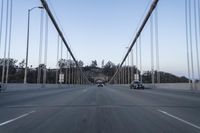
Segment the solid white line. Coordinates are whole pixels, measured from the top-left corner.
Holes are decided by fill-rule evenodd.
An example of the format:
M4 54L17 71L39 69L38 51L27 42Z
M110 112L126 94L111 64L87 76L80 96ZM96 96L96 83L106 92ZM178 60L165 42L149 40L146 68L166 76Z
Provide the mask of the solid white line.
M17 120L21 118L25 117L31 114L32 113L36 112L34 111L30 111L32 112L29 112L20 116L10 120L6 121L2 123L0 123L0 126L2 126Z
M200 130L200 127L192 123L187 121L175 116L170 114L165 111L161 110L157 110L160 112L175 119L180 121L191 126Z

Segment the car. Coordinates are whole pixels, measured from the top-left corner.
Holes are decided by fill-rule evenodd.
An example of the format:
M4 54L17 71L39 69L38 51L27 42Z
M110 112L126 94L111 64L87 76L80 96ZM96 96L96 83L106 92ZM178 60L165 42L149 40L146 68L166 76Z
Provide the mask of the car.
M130 89L144 89L144 84L143 86L142 82L138 81L133 81L130 85Z
M99 83L98 82L97 87L103 87L104 86L103 83Z

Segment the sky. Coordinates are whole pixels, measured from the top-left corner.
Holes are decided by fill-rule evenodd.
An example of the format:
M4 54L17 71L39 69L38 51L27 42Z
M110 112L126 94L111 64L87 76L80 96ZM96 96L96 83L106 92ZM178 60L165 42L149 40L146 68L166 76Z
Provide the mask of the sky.
M141 22L145 15L150 4L154 0L47 0L48 3L52 11L64 33L65 37L73 52L76 58L85 62L85 65L90 65L92 60L97 60L99 67L103 59L104 62L111 61L116 64L120 63L127 50L126 47L130 45ZM160 0L158 4L159 39L160 57L160 70L172 73L181 76L187 76L186 44L185 33L185 19L184 0ZM20 62L23 58L25 60L27 27L27 12L30 8L41 5L40 0L13 0L13 20L11 52L11 57L16 59ZM38 66L38 57L40 25L40 9L35 9L31 11L30 38L30 42L29 65ZM142 41L141 47L142 49L142 67L144 71L151 69L150 32L150 23L148 22L141 35ZM57 49L57 33L50 20L49 22L48 56L47 65L50 67L56 67ZM0 50L0 56L3 57L4 37L2 37L2 44ZM63 47L63 58L67 56L67 51L65 47ZM195 66L195 73L197 73L196 68L196 63Z

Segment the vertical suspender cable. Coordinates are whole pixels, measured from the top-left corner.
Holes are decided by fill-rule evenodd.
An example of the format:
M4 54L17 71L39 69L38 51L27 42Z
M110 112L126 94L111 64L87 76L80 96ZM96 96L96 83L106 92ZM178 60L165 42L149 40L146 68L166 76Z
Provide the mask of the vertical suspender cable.
M122 84L125 84L124 75L124 66L122 66L122 78L123 76Z
M75 65L74 72L74 84L77 84L77 70Z
M156 45L156 62L157 74L156 72L157 79L157 83L160 83L160 68L159 61L160 63L159 59L160 61L159 56L159 38L158 40L159 36L159 35L158 31L159 33L158 28L158 7L156 7L155 10L155 37L156 43L155 41Z
M116 84L119 84L120 82L120 74L118 72L116 80ZM116 69L118 67L117 65Z
M123 84L123 72L121 71L123 71L121 66L120 71L120 84Z
M125 65L124 74L125 78L124 76L125 80L125 83L123 84L127 84L127 60L125 60Z
M119 84L122 84L122 68L120 68L119 77ZM119 67L119 66L118 65L118 67Z
M200 0L198 0L198 20L199 24L198 22L199 26L199 39L200 37Z
M72 58L75 63L75 64L79 69L80 70L82 75L83 75L85 80L89 83L90 83L90 82L80 68L77 61L72 52L63 34L59 26L58 25L58 24L55 19L50 9L49 8L48 4L47 4L46 0L40 0L43 6L50 18L54 26L58 32L62 40L69 52ZM157 1L159 0L155 0Z
M155 83L154 74L154 45L153 47L154 40L153 27L153 16L151 16L150 21L150 30L151 44L151 74L152 78L151 76L152 80L152 84L154 88Z
M140 26L138 31L137 32L135 37L129 48L122 61L120 64L120 67L123 65L128 55L131 51L131 50L135 44L137 40L144 28L146 24L151 16L152 13L157 5L157 2L158 4L159 0L154 0L150 7L150 8L146 16L143 21L141 26ZM117 74L119 71L119 69L117 69L117 70L109 82L110 84L111 82Z
M130 54L128 57L128 85L130 81L130 67L129 69L130 65L129 67L129 61L130 57L129 59Z
M140 34L139 41L139 50L140 64L140 80L142 83L142 72L143 74L142 65L142 49L140 48L142 48L141 44L142 46L141 36Z
M74 66L72 64L71 71L71 76L72 84L74 84Z
M9 28L9 36L8 49L8 56L7 54L8 58L7 65L6 78L6 85L8 82L9 71L10 59L10 52L11 44L12 30L12 16L13 4L13 0L10 0L10 21L9 25L10 23Z
M197 64L198 78L199 81L200 77L200 71L199 66L200 68L199 61L199 51L198 44L199 46L198 37L197 23L197 10L196 3L197 5L196 0L194 0L194 16L195 26L194 24L195 28L195 36L196 50L196 54Z
M61 39L61 45L60 49L61 47L60 52L61 50L60 57L61 61L63 58L63 43Z
M65 64L66 66L66 75L65 82L67 85L68 81L68 58L69 54L67 50L66 55L67 53L66 59L67 63L66 61L67 64Z
M132 65L131 70L131 81L135 80L134 79L134 57L133 48L131 51L131 67Z
M137 79L135 80L139 80L139 73L138 60L138 40L136 43L136 77Z
M59 46L60 42L59 44L60 38L58 33L57 42L57 54L56 67L56 85L58 81L58 77L59 65Z
M9 0L7 0L7 4L6 15L6 22L5 35L5 40L4 53L3 65L3 69L2 72L3 70L2 75L2 83L4 83L5 70L6 56L7 50L7 46L8 36L7 38L8 34L8 20L9 6Z
M118 79L117 84L120 84L120 71L117 76L118 76L118 78L117 81Z
M123 70L121 66L120 71L120 84L123 84Z
M190 43L190 52L191 56L190 54L191 58L191 63L192 77L192 88L195 88L194 77L194 71L193 56L193 48L192 33L192 25L191 14L192 16L191 9L191 1L189 0L189 29Z
M48 14L46 14L46 18L45 29L45 47L44 51L45 49L44 54L44 62L45 66L44 70L43 83L44 84L46 84L47 80L47 56L48 42Z
M1 16L0 20L1 18L0 23L0 51L1 49L1 45L2 35L2 31L3 19L3 15L4 11L3 13L4 9L4 0L2 0L1 5Z
M40 35L39 50L38 64L38 68L37 81L38 85L41 81L41 68L42 56L42 52L43 38L43 31L44 27L43 29L44 23L44 12L42 9L41 11L40 26Z
M189 40L188 35L189 37L188 32L188 0L185 0L185 18L186 32L186 43L187 57L187 64L188 72L189 84L191 87L191 81L190 78L191 80L190 70L190 66L189 51Z
M63 74L62 71L64 63L63 56L63 43L61 39L60 41L60 46L61 44L60 49L61 47L60 52L60 62L61 60L60 69L60 75ZM62 80L60 78L60 84L62 84Z
M70 60L69 65L69 84L71 84L71 59L69 55L69 62Z

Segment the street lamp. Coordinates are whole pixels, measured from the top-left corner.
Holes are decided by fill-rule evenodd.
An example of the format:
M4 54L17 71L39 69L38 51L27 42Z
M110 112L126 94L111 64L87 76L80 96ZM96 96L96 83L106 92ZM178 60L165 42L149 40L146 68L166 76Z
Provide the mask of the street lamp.
M27 82L27 73L28 59L29 45L29 38L30 24L30 12L35 9L37 8L42 9L44 8L40 6L36 6L38 7L34 7L28 10L28 24L27 28L28 26L27 31L27 41L26 54L26 62L25 66L26 64L25 68L24 79L24 84L28 83Z

